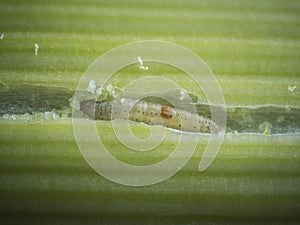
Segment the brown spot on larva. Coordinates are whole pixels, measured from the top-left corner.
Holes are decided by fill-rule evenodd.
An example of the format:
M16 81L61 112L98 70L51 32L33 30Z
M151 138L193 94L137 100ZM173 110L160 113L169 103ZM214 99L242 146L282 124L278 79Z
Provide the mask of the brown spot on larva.
M161 116L164 118L169 119L173 117L173 115L172 108L167 106L162 106L161 109Z

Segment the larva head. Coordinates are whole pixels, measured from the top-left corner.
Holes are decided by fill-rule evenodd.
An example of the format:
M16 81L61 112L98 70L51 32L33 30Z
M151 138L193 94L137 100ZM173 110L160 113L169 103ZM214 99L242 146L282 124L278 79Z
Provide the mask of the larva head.
M91 119L93 119L95 118L95 111L96 101L94 100L88 100L80 102L80 112L81 110L84 114L88 115Z

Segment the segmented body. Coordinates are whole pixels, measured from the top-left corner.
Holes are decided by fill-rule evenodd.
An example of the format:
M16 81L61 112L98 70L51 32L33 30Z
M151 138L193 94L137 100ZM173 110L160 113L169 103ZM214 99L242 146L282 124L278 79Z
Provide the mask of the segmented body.
M151 125L160 125L179 130L191 132L198 132L207 133L213 131L218 131L219 129L216 123L210 119L202 116L196 113L192 113L181 109L176 109L172 107L158 104L155 103L124 98L111 101L98 102L91 100L84 101L80 103L80 110L87 115L92 119L99 120L126 119L138 122L142 122Z

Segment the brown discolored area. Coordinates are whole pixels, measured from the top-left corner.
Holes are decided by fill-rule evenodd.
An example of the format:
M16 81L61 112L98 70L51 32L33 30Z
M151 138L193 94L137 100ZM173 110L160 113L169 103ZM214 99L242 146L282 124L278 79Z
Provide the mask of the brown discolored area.
M172 108L167 106L162 106L161 109L161 116L166 119L169 119L173 117L173 115Z

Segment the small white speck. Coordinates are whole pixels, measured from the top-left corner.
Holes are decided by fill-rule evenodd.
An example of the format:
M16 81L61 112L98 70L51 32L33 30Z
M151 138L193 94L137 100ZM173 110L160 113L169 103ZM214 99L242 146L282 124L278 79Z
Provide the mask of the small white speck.
M3 40L5 35L4 34L3 32L0 36L0 40Z
M87 90L89 92L93 93L94 94L96 89L96 85L94 80L91 80L89 83Z
M139 68L142 70L146 70L144 71L148 70L148 66L139 65Z
M124 104L126 100L124 99L126 98L121 98L120 101L123 105Z
M293 91L297 88L296 85L292 86L289 85L288 87L288 91L293 92L295 92Z
M141 57L139 55L138 57L138 61L141 66L143 65L143 61Z
M185 97L186 96L186 92L182 90L180 90L180 94L179 99L180 100L182 101Z
M110 84L109 83L106 87L106 89L110 94L112 91L113 86Z
M39 46L36 42L34 45L35 50L35 54L37 57Z
M143 63L143 61L141 57L139 55L138 58L137 57L139 64L138 66L140 70L144 70L144 71L148 70L148 66L144 66Z
M96 90L97 97L98 95L99 97L102 93L102 87L98 87Z
M53 111L52 110L51 115L53 120L58 120L59 118L59 116Z
M109 84L106 86L106 90L110 93L108 94L114 95L115 93L115 87L113 85Z

